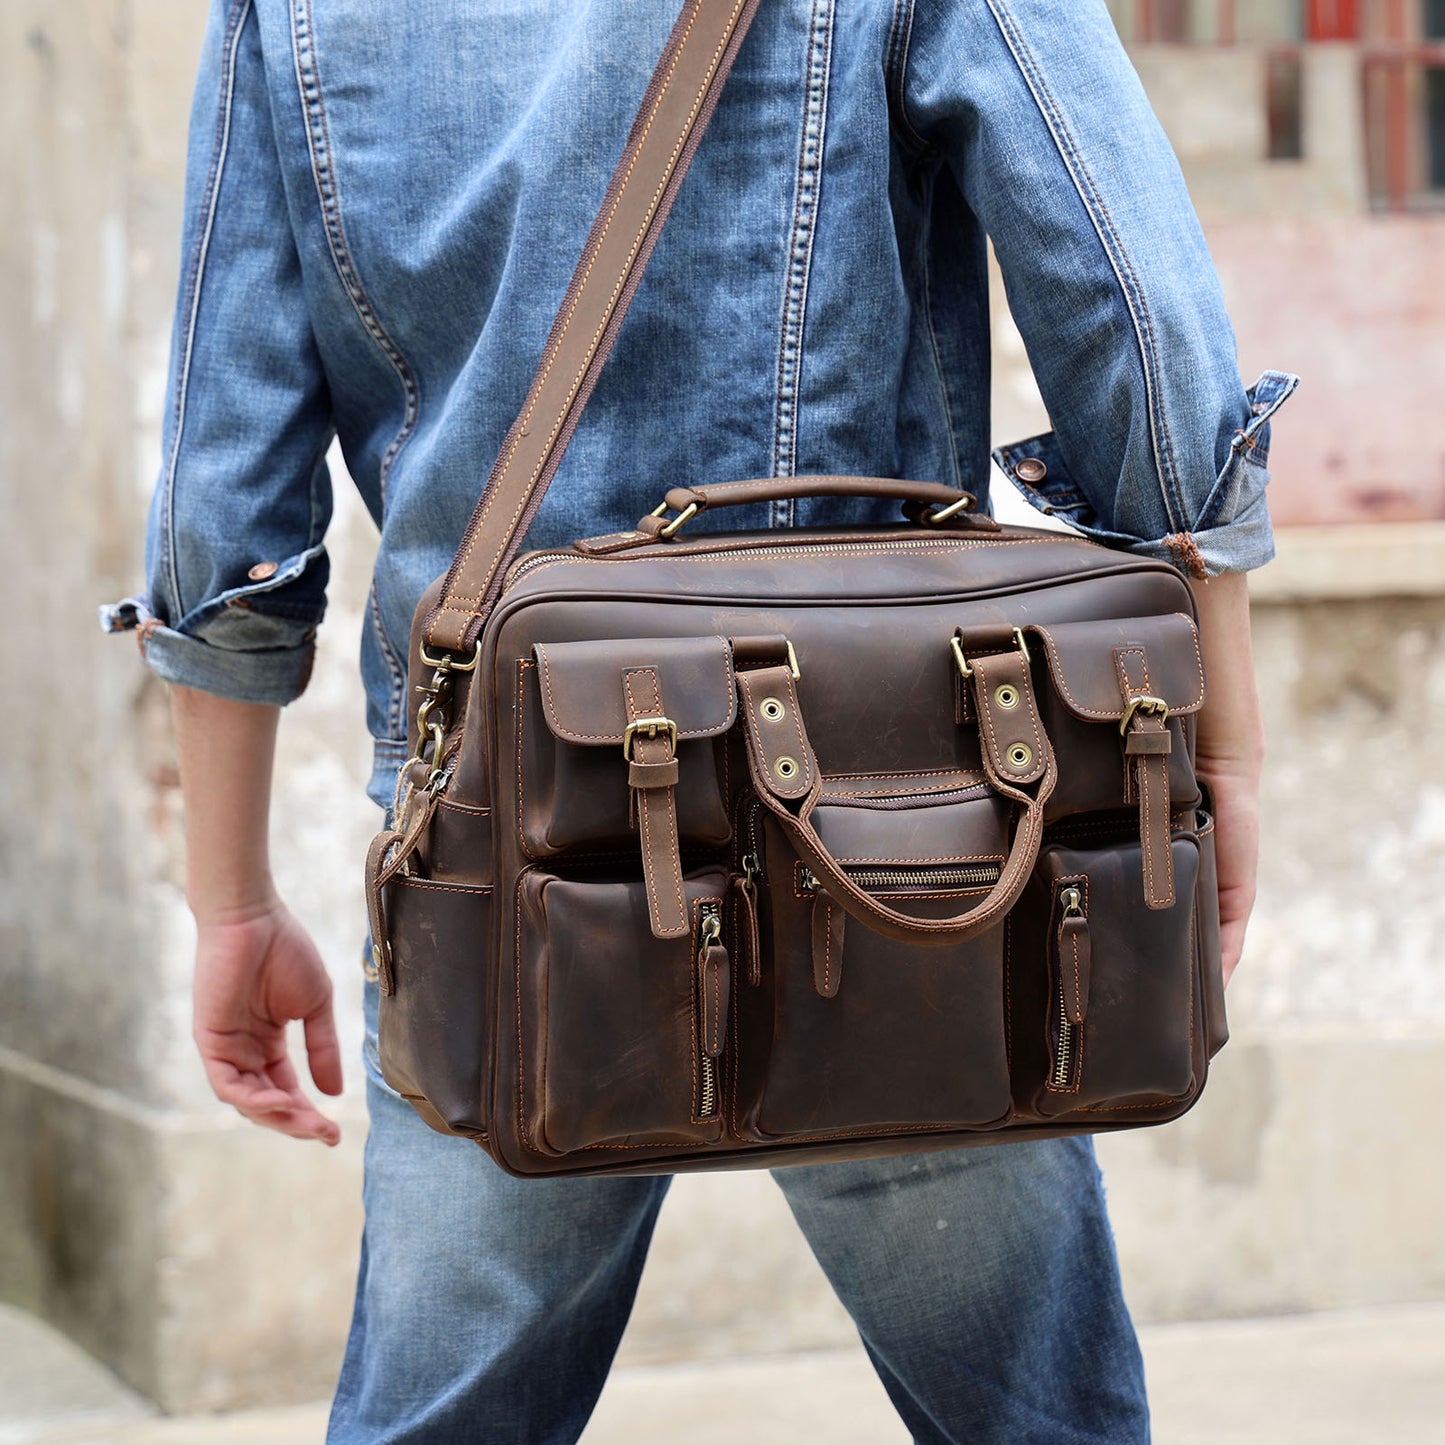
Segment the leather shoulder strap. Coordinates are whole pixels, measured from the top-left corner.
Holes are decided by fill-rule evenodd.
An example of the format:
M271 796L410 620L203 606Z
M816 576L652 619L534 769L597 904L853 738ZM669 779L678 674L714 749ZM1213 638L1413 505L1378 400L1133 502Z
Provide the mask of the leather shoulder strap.
M616 336L756 8L760 0L687 0L659 61L596 220L557 315L523 407L507 437L424 628L429 648L469 652L499 591L502 578L551 482Z

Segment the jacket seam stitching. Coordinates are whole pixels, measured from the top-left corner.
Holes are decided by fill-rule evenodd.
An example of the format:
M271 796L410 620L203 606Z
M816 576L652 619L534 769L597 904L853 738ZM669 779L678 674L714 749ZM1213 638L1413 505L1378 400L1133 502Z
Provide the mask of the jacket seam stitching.
M380 461L378 476L381 502L384 509L389 475L396 458L415 430L420 407L419 388L415 373L382 322L363 285L345 235L335 161L322 91L315 33L309 0L295 0L291 12L293 63L306 132L308 153L328 246L337 276L367 334L391 365L403 387L404 405L403 421Z
M986 0L1046 124L1108 258L1135 331L1139 348L1155 466L1171 532L1187 530L1186 515L1178 492L1172 461L1172 442L1158 384L1158 361L1152 319L1136 272L1106 204L1082 157L1059 107L1004 0Z
M234 0L221 43L223 81L218 103L212 152L201 204L204 222L193 249L183 305L186 324L181 344L172 407L173 436L164 474L164 535L163 566L174 609L171 621L178 625L185 611L180 592L174 521L175 487L187 408L190 372L199 320L200 300L228 150L240 40L252 8L252 0Z
M923 310L939 395L942 404L948 444L948 452L953 484L961 490L963 486L951 397L938 343L933 311L931 273L931 253L928 227L920 229L920 247L922 264ZM932 182L929 188L930 210L932 202Z
M777 368L772 455L772 474L792 476L796 470L798 409L803 365L803 351L812 256L820 205L835 6L832 0L814 0L806 62L804 109L795 176L794 205L788 243ZM791 525L794 519L793 501L774 502L769 522L774 527Z
M916 0L895 0L893 19L888 42L886 62L888 87L901 130L911 146L924 155L936 154L936 149L917 130L908 113L906 98L907 73L911 52L912 30L915 13Z

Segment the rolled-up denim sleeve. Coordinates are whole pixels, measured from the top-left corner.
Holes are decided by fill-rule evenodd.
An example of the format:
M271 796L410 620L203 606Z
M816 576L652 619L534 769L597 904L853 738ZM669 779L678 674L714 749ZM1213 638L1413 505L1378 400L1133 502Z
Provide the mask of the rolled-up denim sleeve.
M1175 158L1101 0L975 0L915 0L903 97L906 123L949 171L993 241L1009 300L1050 418L1051 432L997 449L994 460L1032 503L1107 545L1166 559L1195 576L1258 568L1275 554L1266 498L1270 419L1299 383L1287 372L1268 371L1246 390L1219 281Z
M333 433L330 402L304 298L299 261L279 164L253 7L244 0L215 0L203 50L189 137L181 278L172 342L160 472L150 508L146 542L147 593L101 608L101 625L110 631L136 630L148 666L165 680L243 701L284 704L302 693L310 674L316 631L324 613L328 562L322 539L331 515L331 489L325 458Z

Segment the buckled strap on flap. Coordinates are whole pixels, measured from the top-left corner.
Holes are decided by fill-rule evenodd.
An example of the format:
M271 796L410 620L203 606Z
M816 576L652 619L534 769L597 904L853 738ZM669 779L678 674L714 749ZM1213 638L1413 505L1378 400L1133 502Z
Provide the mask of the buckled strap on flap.
M1137 801L1139 807L1144 892L1146 907L1157 910L1173 907L1175 900L1172 849L1168 761L1172 746L1167 705L1150 693L1148 664L1143 647L1115 649L1114 657L1125 708L1123 727L1127 795Z
M627 742L630 786L636 807L651 930L658 939L680 937L691 933L690 920L684 893L675 794L677 772L675 727L665 715L657 669L643 666L623 673L623 687L628 719Z

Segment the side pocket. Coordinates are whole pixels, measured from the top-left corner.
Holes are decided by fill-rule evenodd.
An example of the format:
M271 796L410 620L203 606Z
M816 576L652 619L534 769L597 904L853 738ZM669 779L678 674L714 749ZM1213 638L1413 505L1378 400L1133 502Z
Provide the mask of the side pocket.
M484 984L486 955L491 943L492 889L440 882L399 874L385 886L386 911L396 984L394 994L383 994L379 1002L379 1056L383 1075L392 1087L412 1101L426 1121L441 1132L475 1135L486 1132L482 1098L487 1061Z
M577 879L530 871L518 881L518 959L522 1033L521 1090L526 1145L554 1157L595 1146L627 1147L716 1141L722 1134L720 1067L731 982L730 963L720 941L727 875L712 869L683 880L693 926L690 937L660 940L652 935L642 880Z
M1176 833L1171 841L1177 900L1170 909L1148 909L1143 900L1141 848L1134 838L1094 847L1046 846L1035 875L1010 924L1009 959L1011 1034L1016 1087L1021 1107L1049 1118L1075 1110L1160 1105L1189 1094L1195 1083L1196 987L1196 890L1201 850L1193 833Z

